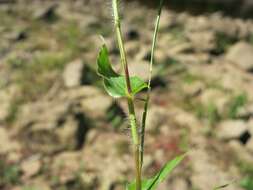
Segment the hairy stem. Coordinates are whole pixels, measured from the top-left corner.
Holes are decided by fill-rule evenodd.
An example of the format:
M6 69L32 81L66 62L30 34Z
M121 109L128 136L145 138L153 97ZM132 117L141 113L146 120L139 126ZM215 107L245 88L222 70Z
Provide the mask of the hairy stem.
M112 0L113 2L113 9L114 21L116 33L118 44L120 52L121 62L123 70L124 70L126 83L127 85L127 89L130 96L131 93L131 89L130 78L128 69L128 65L126 56L125 49L122 37L121 26L119 14L118 9L118 0Z
M151 51L151 55L149 71L148 88L147 95L145 101L144 109L142 117L141 134L141 153L140 157L141 161L141 169L143 165L144 146L145 140L145 135L146 121L149 104L150 97L151 91L151 84L153 65L155 60L154 59L155 52L157 39L159 28L160 21L162 9L164 1L165 0L160 0L160 3L157 16L155 25L155 29L153 39Z
M127 103L128 102L129 115L131 130L134 147L135 168L136 174L136 190L141 190L141 174L140 149L140 144L139 139L137 122L136 117L134 104L134 100L131 94L132 92L131 88L130 77L128 69L128 65L125 50L123 41L122 36L120 19L118 11L118 0L112 0L114 18L116 34L119 48L120 52L121 62L125 75L124 74L128 93Z
M130 122L132 135L134 147L134 155L135 163L136 181L136 190L141 190L141 171L140 154L140 148L139 139L137 123L134 106L133 99L129 98L128 99L129 116Z

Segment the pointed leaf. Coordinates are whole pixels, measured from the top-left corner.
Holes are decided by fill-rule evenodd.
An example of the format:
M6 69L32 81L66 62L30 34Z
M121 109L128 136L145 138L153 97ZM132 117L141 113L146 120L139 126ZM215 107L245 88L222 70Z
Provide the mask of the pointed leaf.
M134 95L141 91L142 90L148 87L147 86L147 85L141 78L137 77L133 76L135 77L130 77L130 81L131 85L132 95Z
M158 184L165 180L165 179L179 163L185 158L185 154L180 156L179 156L174 159L170 161L159 171L157 175L150 179L144 179L142 182L142 190L155 190L157 188ZM126 189L127 190L135 190L136 185L135 182L131 182L133 183L127 184Z
M110 62L109 57L108 49L107 49L106 45L103 45L100 50L99 54L97 58L97 63L98 69L97 71L100 76L101 74L101 76L106 78L115 77L119 76L113 69Z
M105 89L109 95L115 98L123 97L126 96L127 92L126 85L125 86L125 81L124 77L120 76L121 77L113 77L106 79L105 77L104 81L104 85Z
M240 186L246 190L252 190L253 188L253 178L249 176L244 178L240 181Z
M150 180L146 179L142 180L142 190L147 190ZM133 182L129 184L127 184L126 189L127 190L136 190L136 184L137 183Z
M97 60L97 65L98 67L97 71L99 75L103 77L104 81L104 85L106 90L108 94L115 98L123 97L127 97L128 93L126 84L124 76L121 76L114 71L111 65L109 58L108 50L106 46L107 45L103 45L100 50ZM147 85L143 80L138 77L130 77L130 81L131 85L132 95L134 95L141 91L143 89L147 87Z
M161 169L157 175L150 180L149 180L148 184L148 188L145 190L155 190L158 184L165 180L165 179L173 170L185 157L185 153L184 155L179 156L174 159L170 161Z
M128 94L125 79L123 76L120 76L116 77L104 78L104 85L106 90L109 95L115 98L126 97L127 97ZM134 95L141 91L143 89L147 87L147 85L143 80L138 77L131 77L130 80L132 92L132 95Z

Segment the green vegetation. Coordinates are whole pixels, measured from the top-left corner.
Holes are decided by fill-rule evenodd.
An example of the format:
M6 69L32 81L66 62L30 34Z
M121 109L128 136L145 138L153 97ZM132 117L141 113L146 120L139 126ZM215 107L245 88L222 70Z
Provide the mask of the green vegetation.
M48 71L53 71L62 70L67 62L70 61L70 56L63 52L49 52L47 53L41 53L36 55L30 59L26 60L18 57L9 58L8 63L12 71L13 69L13 79L19 87L21 92L21 96L22 100L15 100L20 101L35 100L49 90L52 85L52 83L55 79L56 75L51 74L50 76Z
M247 38L246 40L252 45L253 45L253 34L251 33Z
M244 106L246 105L248 98L247 99L247 95L246 93L242 93L238 95L233 97L230 103L228 113L228 117L233 119L237 117L239 109Z
M180 150L182 150L184 152L189 150L189 131L187 129L183 129L180 135L180 139L179 146Z
M122 40L121 24L118 9L118 0L112 0L114 21L115 23L115 31L119 48L122 68L124 75L121 75L115 72L111 65L109 58L109 52L104 42L103 46L102 46L97 59L98 74L102 77L105 89L109 95L115 98L124 98L127 100L129 113L128 117L130 122L132 138L134 156L135 164L135 180L127 185L126 188L128 190L154 190L157 188L158 184L165 180L165 179L178 164L184 159L185 155L178 156L174 159L166 164L155 176L149 179L142 179L142 171L144 151L145 130L147 113L148 111L151 88L152 69L154 62L154 56L161 13L162 12L163 0L160 1L160 5L156 22L155 29L151 51L149 79L147 83L142 79L137 76L130 76L128 69L128 65L123 39ZM143 90L143 89L147 89L147 94L145 99L145 103L141 125L139 127L135 111L135 95Z
M184 106L187 111L189 111L194 112L197 117L201 120L206 122L209 126L214 126L219 122L222 120L229 119L234 119L238 118L238 113L240 109L244 107L247 103L248 101L247 94L243 92L242 93L233 95L230 97L226 105L226 107L222 113L219 111L217 105L215 104L215 100L210 100L210 102L204 104L198 99L189 99L188 97L183 101L187 103ZM200 80L198 78L194 77L191 77L187 78L186 82L190 84L196 80Z
M169 29L169 33L174 37L172 38L178 41L184 41L185 39L184 32L183 34L184 28L183 24L174 24L176 25L172 25Z
M0 160L0 187L4 187L11 184L12 185L18 184L20 181L20 170L18 166L16 165L11 165L7 164L4 160Z
M239 160L237 160L237 164L241 172L245 177L242 180L241 178L240 185L241 187L246 190L252 190L253 186L253 165L249 163Z
M213 50L212 54L218 55L222 54L227 51L230 46L237 42L237 39L234 37L232 37L226 34L221 32L217 32L216 35L216 46L215 50Z
M60 42L62 42L66 49L67 49L73 53L71 54L76 54L80 53L85 50L85 47L83 43L79 43L83 41L83 35L84 37L82 30L80 30L80 28L77 23L73 22L70 22L61 27L60 28L59 34L58 37Z
M7 119L6 117L6 122L9 123L13 123L16 119L19 109L19 107L21 104L21 102L17 99L13 101L12 101L9 109Z
M7 65L12 73L11 78L12 82L16 84L18 94L12 99L11 104L8 115L6 119L6 123L10 123L14 122L18 113L20 105L26 102L34 101L45 95L54 84L56 80L59 76L60 71L62 71L64 67L71 59L71 55L67 53L63 52L41 52L34 55L30 58L26 58L17 56L10 57L7 61Z
M26 186L21 189L23 190L41 190L36 187L30 186Z
M198 75L195 75L188 72L184 72L182 78L183 76L183 81L188 84L191 84L199 80L202 80L204 78Z
M252 190L253 188L253 176L249 177L245 177L245 178L241 180L240 185L240 186L246 190Z
M218 110L216 106L212 103L209 103L209 104L205 106L200 104L197 106L196 107L196 113L198 117L198 118L203 119L205 118L208 122L209 125L211 126L215 125L219 120L220 122L221 117L218 112Z

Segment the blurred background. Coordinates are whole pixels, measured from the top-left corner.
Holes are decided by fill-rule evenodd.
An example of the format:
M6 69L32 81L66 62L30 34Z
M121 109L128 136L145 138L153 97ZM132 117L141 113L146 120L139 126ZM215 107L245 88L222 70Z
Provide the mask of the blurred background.
M125 100L120 99L115 101L105 93L100 79L96 73L96 57L102 42L98 35L103 35L109 48L112 61L116 69L120 70L119 55L113 32L113 25L110 0L63 0L59 1L19 0L0 0L0 190L122 190L126 182L133 179L134 169ZM167 2L162 16L152 84L152 97L148 117L144 164L145 177L148 177L159 169L166 161L183 152L189 151L187 158L159 188L159 190L211 190L215 187L229 183L228 190L253 190L253 19L253 0L171 0ZM122 27L131 73L147 80L150 49L158 1L138 0L123 0L120 5L123 19ZM137 113L141 114L143 103L137 100Z

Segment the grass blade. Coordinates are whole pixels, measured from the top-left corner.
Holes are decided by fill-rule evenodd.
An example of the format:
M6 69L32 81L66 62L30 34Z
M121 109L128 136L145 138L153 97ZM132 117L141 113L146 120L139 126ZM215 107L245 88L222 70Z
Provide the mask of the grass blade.
M148 87L147 96L145 102L144 109L142 117L141 134L141 151L140 155L141 159L141 165L142 167L143 163L144 147L146 122L148 108L149 104L151 90L151 86L152 72L154 61L154 57L157 40L158 33L159 29L161 15L164 2L164 0L160 0L160 4L159 7L156 21L155 25L155 29L153 39L151 53L151 57L149 71L149 75L148 84L147 89Z

